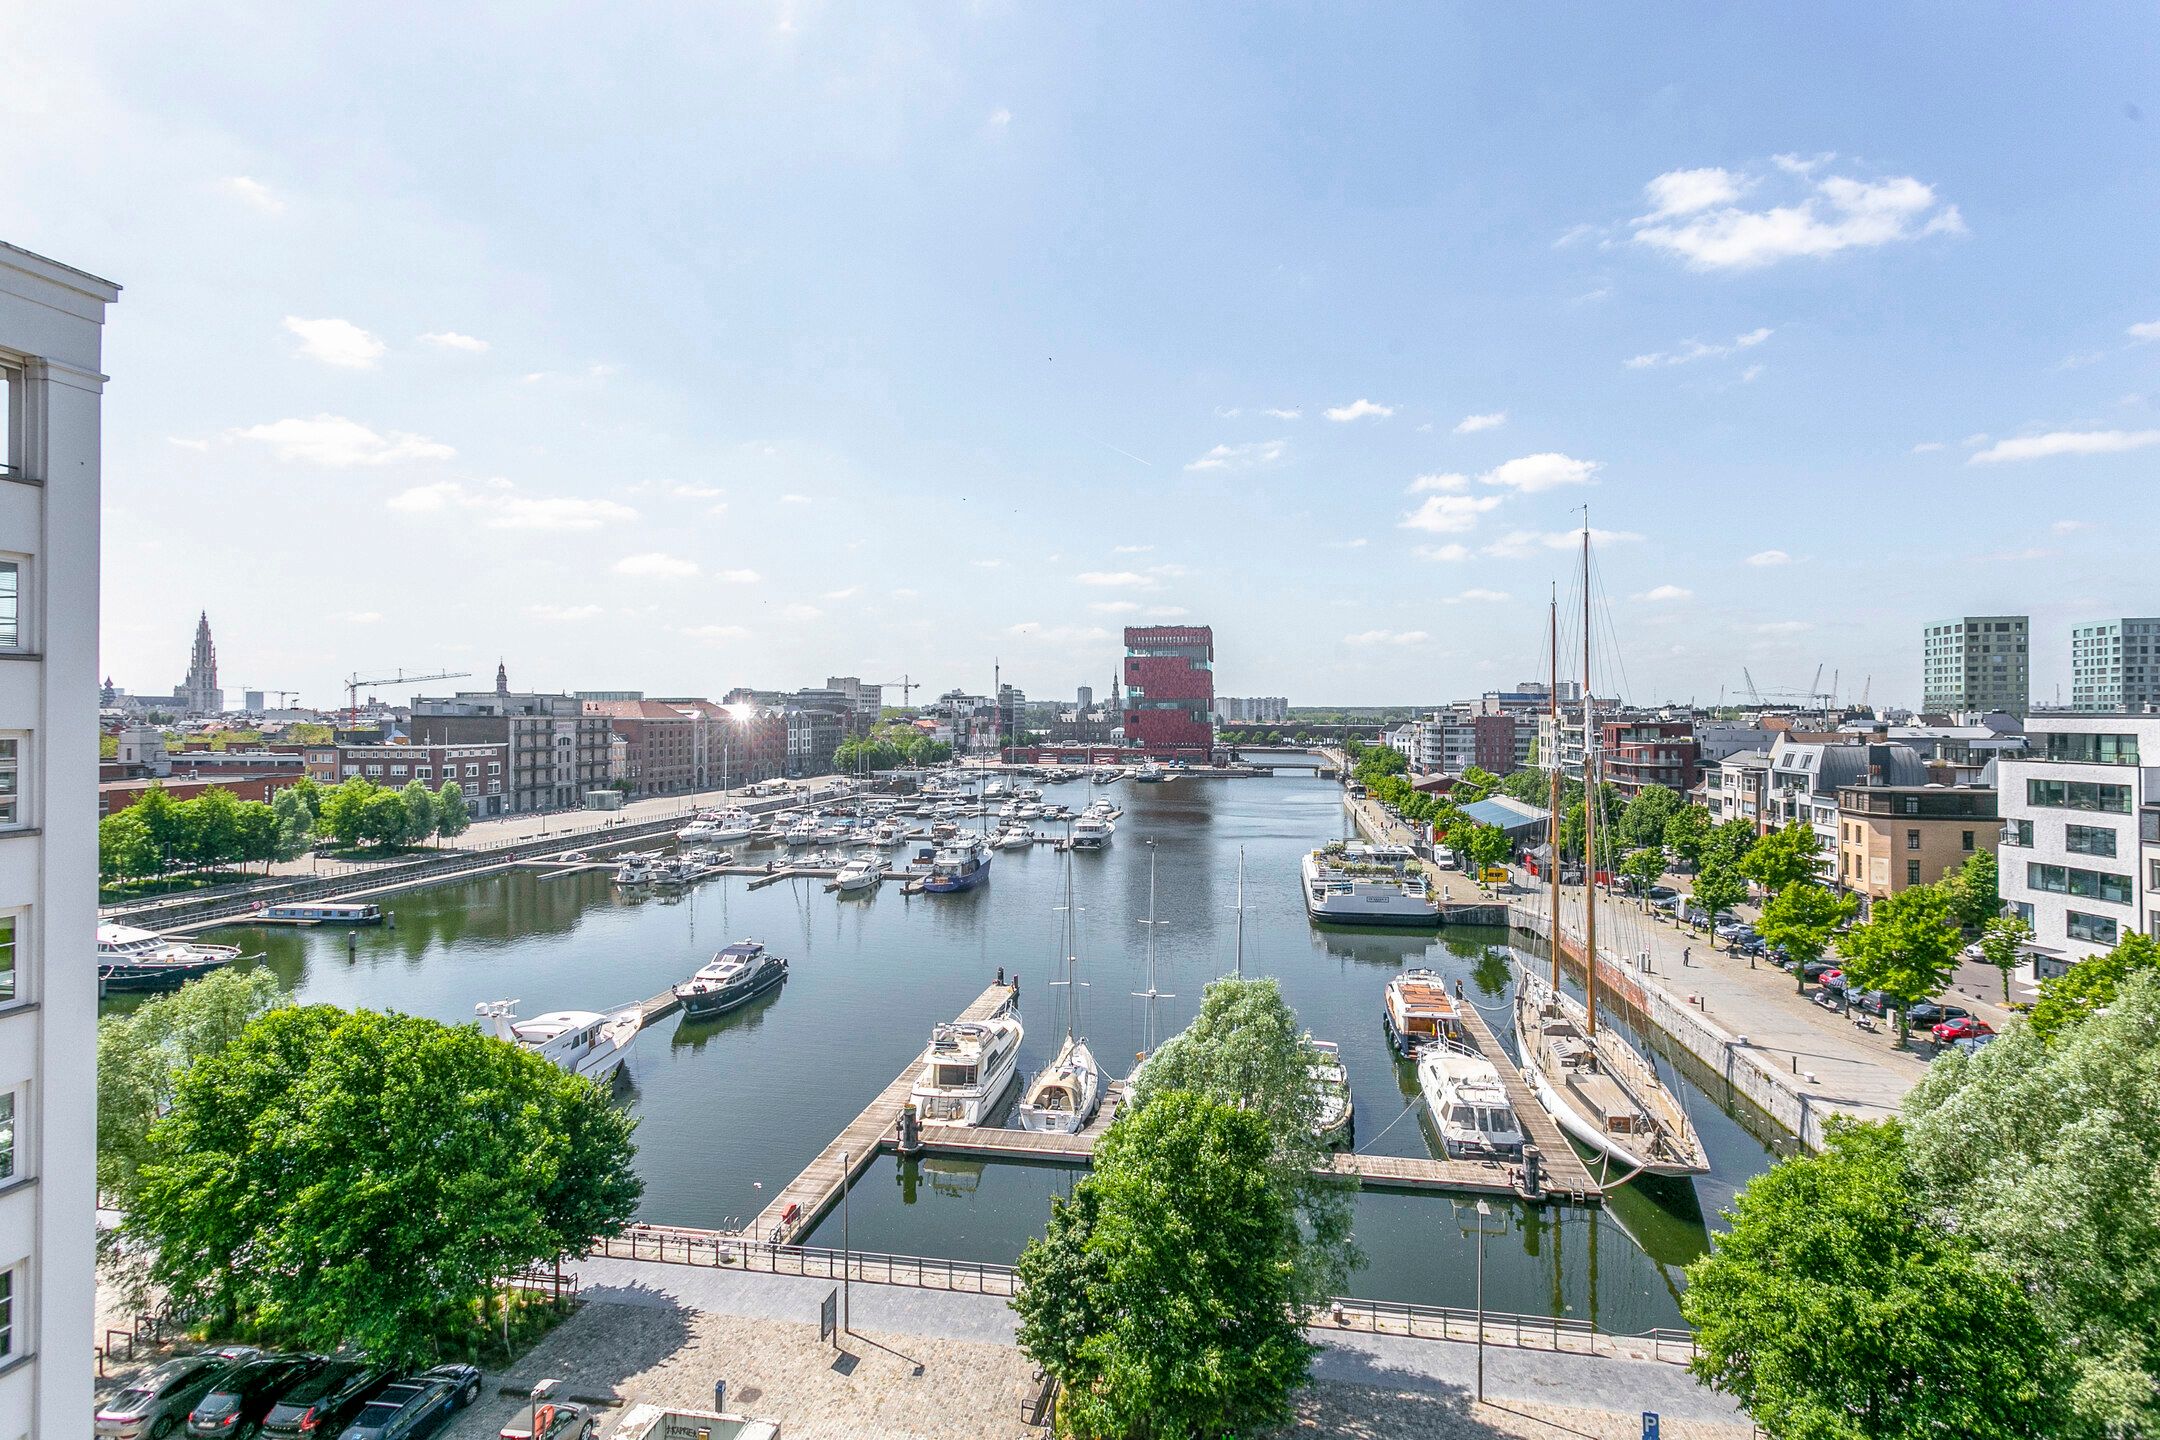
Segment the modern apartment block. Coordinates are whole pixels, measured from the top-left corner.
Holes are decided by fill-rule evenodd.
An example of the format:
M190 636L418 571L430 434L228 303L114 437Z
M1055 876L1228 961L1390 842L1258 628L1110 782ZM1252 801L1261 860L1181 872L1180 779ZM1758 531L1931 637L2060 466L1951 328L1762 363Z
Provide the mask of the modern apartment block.
M2123 618L2077 626L2072 629L2072 675L2071 708L2076 711L2116 714L2160 711L2160 618Z
M2003 902L2034 926L2037 979L2059 973L2070 964L2112 948L2125 934L2140 929L2160 937L2160 717L2041 714L2028 720L2029 753L1997 764L2003 826L1998 857Z
M2023 715L2029 710L2029 616L1969 616L1926 625L1923 640L1922 710L1930 713L1995 712Z
M1213 702L1213 713L1216 720L1229 724L1281 724L1290 720L1287 697L1235 697L1217 696Z
M96 972L90 963L96 923L98 704L101 344L105 310L119 298L117 285L0 243L0 655L12 663L0 664L0 1440L86 1433L93 1408L90 1347L94 1333Z
M1125 628L1123 725L1126 744L1139 747L1152 758L1206 761L1212 755L1213 649L1210 626L1155 626Z

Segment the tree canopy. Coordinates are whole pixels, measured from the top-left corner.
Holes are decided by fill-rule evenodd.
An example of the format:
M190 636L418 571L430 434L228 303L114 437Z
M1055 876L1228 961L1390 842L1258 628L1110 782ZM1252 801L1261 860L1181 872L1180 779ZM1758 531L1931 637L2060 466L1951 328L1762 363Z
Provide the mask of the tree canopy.
M2066 973L2041 981L2038 998L2029 1018L2033 1029L2050 1039L2072 1025L2113 1004L2123 984L2134 975L2160 970L2160 944L2151 937L2135 931L2126 934L2112 950L2080 961L2068 967Z
M578 1252L630 1221L641 1187L630 1168L632 1121L594 1085L477 1029L395 1014L310 1006L276 1009L249 1022L237 1039L180 1072L169 1111L152 1127L125 1228L152 1254L151 1276L178 1299L288 1343L328 1349L346 1343L391 1366L424 1362L448 1338L467 1330L494 1284L530 1266Z
M2000 971L2003 1001L2007 1003L2010 998L2010 974L2024 963L2025 947L2033 937L2033 927L2020 916L2013 914L2001 914L1986 922L1980 942L1983 958Z
M1997 858L1992 853L1982 850L1971 854L1958 869L1945 876L1941 882L1951 898L1953 911L1960 925L1970 932L1980 932L2001 912Z
M1804 966L1826 953L1838 927L1850 919L1858 909L1858 897L1836 895L1821 885L1809 881L1787 885L1764 906L1755 928L1767 944L1781 947L1794 967L1797 988L1804 991L1806 984Z
M1853 927L1837 944L1850 991L1855 987L1882 991L1898 1008L1901 1045L1908 1027L1905 1012L1913 1004L1938 994L1955 974L1961 940L1950 895L1938 885L1914 887L1877 900L1867 921Z
M1277 1140L1265 1115L1184 1090L1167 1090L1120 1116L1095 1147L1092 1169L1068 1199L1056 1200L1046 1234L1030 1243L1019 1260L1019 1345L1062 1385L1058 1416L1061 1433L1082 1437L1204 1436L1250 1433L1287 1419L1292 1395L1304 1382L1314 1348L1302 1333L1296 1309L1293 1205L1272 1171Z
M2058 1434L2070 1375L2019 1280L1925 1202L1910 1171L1900 1130L1891 1124L1835 1127L1824 1154L1786 1158L1749 1183L1728 1213L1732 1228L1714 1238L1712 1253L1690 1265L1681 1309L1696 1330L1698 1378L1737 1397L1773 1440L1916 1440L1926 1437L1996 1440Z
M1207 985L1200 1012L1189 1027L1160 1047L1139 1070L1132 1101L1142 1107L1169 1090L1186 1091L1241 1108L1262 1118L1272 1139L1269 1170L1294 1208L1289 1252L1296 1258L1294 1285L1306 1304L1342 1292L1361 1258L1351 1242L1350 1186L1342 1180L1314 1173L1327 1165L1328 1150L1316 1134L1320 1102L1308 1069L1318 1057L1274 980L1224 978Z
M1691 868L1701 863L1714 823L1709 811L1701 806L1684 804L1667 819L1661 842L1677 864Z
M1745 881L1731 863L1720 860L1706 863L1693 881L1692 894L1695 901L1707 914L1709 923L1714 927L1718 917L1744 901L1748 893ZM1713 949L1715 944L1713 927Z
M1812 828L1800 821L1794 821L1757 838L1740 859L1738 867L1742 874L1774 896L1793 883L1815 880L1819 874L1820 844Z

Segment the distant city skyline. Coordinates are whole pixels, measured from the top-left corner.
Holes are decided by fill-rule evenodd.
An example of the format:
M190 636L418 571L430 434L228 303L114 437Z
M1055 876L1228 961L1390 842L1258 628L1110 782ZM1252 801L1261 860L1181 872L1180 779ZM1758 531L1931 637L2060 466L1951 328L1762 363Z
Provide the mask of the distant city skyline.
M394 32L371 16L20 8L7 23L27 75L1 102L0 197L14 242L129 283L106 341L103 673L137 693L179 684L193 615L213 616L224 689L290 690L331 705L347 672L512 667L522 686L695 694L849 674L987 689L993 658L1032 695L1106 686L1125 623L1212 623L1217 691L1315 704L1410 704L1502 687L1541 673L1544 598L1589 503L1626 699L1703 702L1839 671L1845 695L1916 706L1923 626L1945 615L2030 614L2032 699L2069 701L2071 628L2159 610L2143 555L2160 434L2160 288L2150 264L2156 26L2148 14L1968 5L1948 27L1932 12L1499 12L891 7L862 15L798 4L611 12L566 51L555 14L422 15Z

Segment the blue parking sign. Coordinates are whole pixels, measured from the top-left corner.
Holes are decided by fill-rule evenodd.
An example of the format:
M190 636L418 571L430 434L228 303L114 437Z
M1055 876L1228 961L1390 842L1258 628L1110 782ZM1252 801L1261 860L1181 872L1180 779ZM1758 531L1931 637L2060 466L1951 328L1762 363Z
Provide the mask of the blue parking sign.
M1659 1416L1657 1412L1642 1412L1642 1440L1659 1440Z

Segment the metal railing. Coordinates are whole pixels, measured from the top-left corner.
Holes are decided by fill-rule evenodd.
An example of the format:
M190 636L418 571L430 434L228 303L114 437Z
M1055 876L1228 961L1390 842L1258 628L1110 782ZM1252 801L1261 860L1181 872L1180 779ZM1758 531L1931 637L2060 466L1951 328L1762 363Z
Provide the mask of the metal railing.
M710 1231L639 1225L603 1242L594 1253L614 1258L831 1279L841 1279L1007 1297L1017 1296L1020 1286L1017 1270L1008 1265L818 1247L782 1245ZM1649 1359L1685 1366L1697 1352L1692 1330L1663 1327L1632 1333L1607 1332L1582 1319L1337 1296L1309 1318L1309 1324L1347 1331L1440 1340L1476 1342L1482 1321L1484 1343L1583 1355Z

